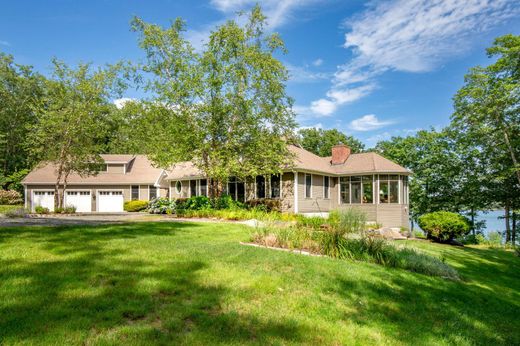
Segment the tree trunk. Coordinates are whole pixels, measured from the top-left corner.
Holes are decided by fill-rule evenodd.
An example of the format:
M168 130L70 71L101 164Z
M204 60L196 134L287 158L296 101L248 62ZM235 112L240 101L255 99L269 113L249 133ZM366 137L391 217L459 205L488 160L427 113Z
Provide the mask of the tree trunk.
M510 218L510 210L509 201L507 201L505 207L505 217L506 235L506 244L510 242L511 240Z
M475 231L475 215L474 208L472 207L470 212L471 214L471 228L473 236L475 236L476 232Z
M513 210L512 213L512 242L513 246L516 246L516 225L517 219L516 217L517 215L515 210Z

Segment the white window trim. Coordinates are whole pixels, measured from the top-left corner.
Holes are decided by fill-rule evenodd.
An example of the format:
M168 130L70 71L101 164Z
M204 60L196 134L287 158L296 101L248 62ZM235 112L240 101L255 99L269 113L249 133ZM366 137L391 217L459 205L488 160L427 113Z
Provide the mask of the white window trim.
M177 194L182 196L182 191L183 185L181 180L177 180L174 185L175 185L174 187L175 191ZM177 184L179 184L180 188L181 189L177 189ZM173 197L173 195L170 196Z
M323 199L330 199L330 182L331 180L329 176L323 176ZM328 178L328 183L327 187L325 187L325 178ZM327 189L327 194L325 192ZM325 195L327 195L328 196L326 198Z
M313 197L313 174L311 174L305 173L304 182L304 195L306 199L312 199ZM310 196L307 196L307 175L310 175L311 179L310 188Z
M130 201L134 200L132 198L132 188L133 186L137 186L138 188L138 199L136 200L141 200L141 190L140 185L130 185ZM112 191L116 191L118 190L114 190ZM113 190L108 190L111 191Z
M299 173L297 172L293 172L294 176L294 213L298 213L298 177Z

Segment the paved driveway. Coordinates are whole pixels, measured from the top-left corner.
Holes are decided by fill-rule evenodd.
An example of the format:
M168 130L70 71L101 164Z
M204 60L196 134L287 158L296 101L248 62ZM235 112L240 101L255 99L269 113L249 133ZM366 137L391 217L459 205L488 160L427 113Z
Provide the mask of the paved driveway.
M78 225L91 225L112 224L134 222L215 222L240 223L251 226L255 225L259 222L255 220L243 221L236 221L228 220L189 218L191 219L179 218L169 215L157 215L145 213L87 213L83 214L61 215L50 214L41 216L33 215L23 218L7 218L0 214L0 227L33 226L55 226Z
M0 227L25 226L50 226L73 225L92 225L118 223L133 222L170 221L176 220L170 216L164 215L154 215L143 213L115 213L111 214L105 213L90 213L88 214L60 215L31 216L23 218L12 218L0 217Z

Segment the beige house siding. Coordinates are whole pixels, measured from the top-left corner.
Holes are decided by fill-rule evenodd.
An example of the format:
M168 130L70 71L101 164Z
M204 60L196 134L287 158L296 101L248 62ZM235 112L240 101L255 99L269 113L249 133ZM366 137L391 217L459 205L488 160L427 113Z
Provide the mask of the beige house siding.
M125 173L124 168L124 164L107 164L107 172L104 173L119 173L123 174ZM103 174L103 172L99 173L102 174Z
M333 185L333 179L329 177L331 186L329 193L329 198L324 198L324 175L312 174L311 197L305 197L305 173L299 172L298 175L298 213L317 212L326 212L331 210L333 205L332 199L334 190Z

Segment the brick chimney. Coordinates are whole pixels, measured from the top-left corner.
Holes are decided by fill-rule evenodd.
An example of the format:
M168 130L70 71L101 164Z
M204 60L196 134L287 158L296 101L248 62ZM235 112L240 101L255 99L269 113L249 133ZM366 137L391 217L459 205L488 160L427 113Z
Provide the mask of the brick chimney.
M351 154L351 148L344 144L339 144L332 147L332 158L331 162L333 166L334 165L343 164Z

